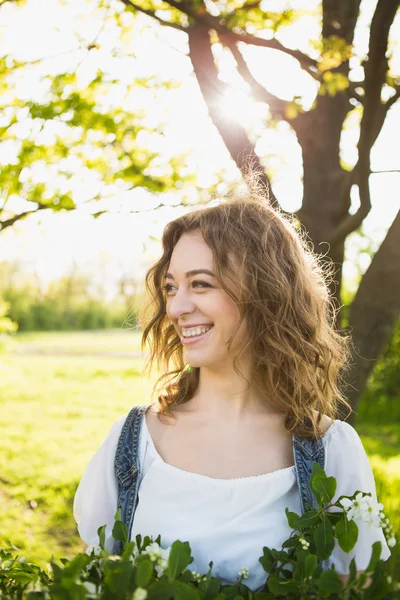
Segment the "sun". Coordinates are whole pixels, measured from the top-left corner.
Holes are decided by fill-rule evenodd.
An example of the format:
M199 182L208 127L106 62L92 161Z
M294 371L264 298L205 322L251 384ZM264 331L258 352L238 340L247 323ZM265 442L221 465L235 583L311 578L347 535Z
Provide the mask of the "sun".
M231 88L222 95L218 101L218 111L229 121L235 121L245 127L251 127L260 117L265 110L261 104L256 102L243 90Z

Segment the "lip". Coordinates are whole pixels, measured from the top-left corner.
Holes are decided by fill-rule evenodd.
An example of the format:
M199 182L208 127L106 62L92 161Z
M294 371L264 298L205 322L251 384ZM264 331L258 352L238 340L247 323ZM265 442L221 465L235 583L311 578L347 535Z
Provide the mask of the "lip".
M201 334L197 336L186 338L182 335L180 339L183 345L188 345L196 343L197 341L201 341L203 339L212 331L213 327L213 325L208 332Z
M183 328L193 327L206 326L213 325L212 323L208 323L190 324L179 324L178 322L178 326L182 329Z

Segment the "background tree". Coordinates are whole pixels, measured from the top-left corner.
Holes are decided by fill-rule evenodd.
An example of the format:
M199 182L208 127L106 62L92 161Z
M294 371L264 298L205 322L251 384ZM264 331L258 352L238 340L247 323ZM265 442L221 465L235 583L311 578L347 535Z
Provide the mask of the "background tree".
M98 0L99 10L113 10L113 17L124 33L134 26L125 16L143 14L160 25L184 32L187 37L189 58L211 118L234 161L243 172L251 161L270 191L273 203L279 207L279 198L275 198L267 171L257 153L255 136L238 123L226 120L216 105L229 87L222 79L217 48L226 48L236 62L237 72L247 85L255 99L268 105L270 116L265 128L283 120L290 126L301 148L303 167L303 198L301 207L295 214L309 235L317 252L321 245L336 267L335 283L332 290L338 305L342 305L342 271L346 238L360 228L371 208L369 183L371 150L382 128L388 112L400 96L400 85L390 67L390 31L400 0L377 0L370 26L368 54L359 66L353 52L354 35L360 12L361 0L322 0L314 17L319 23L319 36L309 44L309 53L288 47L281 40L284 27L302 17L305 12L288 8L279 12L267 9L269 2L230 0L145 0L110 0L108 4ZM115 107L104 102L106 88L115 85L117 79L101 69L84 89L80 89L75 72L47 76L49 93L45 102L22 101L6 111L6 122L2 131L4 137L18 136L18 152L14 163L7 166L0 180L1 194L5 199L0 215L4 214L3 229L36 209L75 208L74 194L67 185L75 170L66 159L73 153L87 174L99 173L104 186L91 199L99 199L108 187L122 180L127 187L141 186L158 193L178 183L179 159L164 161L159 177L160 158L138 143L143 117L122 108L115 119ZM347 396L355 408L375 363L389 339L400 309L400 287L392 285L400 277L400 212L394 220L362 279L349 311L348 324L354 341L353 367L347 378ZM290 57L315 86L315 100L309 107L299 95L284 101L256 80L246 56L248 47L259 47L261 60L273 60L271 50ZM340 152L340 142L346 121L352 113L359 116L358 160L353 167L343 163ZM30 166L42 160L49 166L54 158L65 182L56 191L33 176ZM66 128L53 144L41 143L33 129L43 130L50 120ZM2 70L8 87L13 85L12 72L25 66L10 62L10 57L4 57ZM8 214L14 196L25 198L28 203L35 203L33 209ZM18 132L18 121L27 117L32 120L30 136ZM351 209L351 192L357 189L361 204L354 214ZM131 78L129 91L148 83ZM88 52L96 51L97 39L85 46ZM355 78L355 65L362 75ZM154 83L165 86L169 83L161 80Z
M369 179L371 171L370 160L371 150L383 126L387 113L400 96L400 84L390 71L388 56L389 32L399 6L399 0L378 0L370 27L368 55L363 65L364 79L359 81L350 81L350 60L361 0L322 0L320 7L320 37L316 42L314 56L284 46L279 40L279 30L288 20L297 18L294 10L276 14L262 9L263 2L165 0L159 5L122 0L129 10L140 11L166 26L179 27L188 34L189 54L197 80L212 119L233 159L242 171L246 170L249 158L262 175L276 205L279 199L274 197L268 178L256 152L254 143L240 124L226 121L216 107L216 98L224 93L224 84L219 77L218 65L213 53L213 44L218 43L230 50L236 62L238 72L249 86L255 98L268 104L272 120L285 120L293 129L302 150L304 191L302 205L296 214L317 249L320 243L329 243L328 257L337 265L334 292L339 307L341 303L342 271L346 237L359 228L371 209ZM347 377L347 397L355 408L378 356L388 341L400 310L400 286L392 285L400 279L400 211L363 277L351 307L348 324L354 344L352 358L354 365ZM318 92L311 108L306 110L298 97L286 102L272 94L256 80L244 56L244 48L250 45L276 50L295 58L303 70L318 83ZM358 161L353 168L344 167L340 158L340 140L346 118L353 109L362 112L358 145ZM353 186L358 188L361 203L354 215L350 213L351 200L350 193ZM268 31L270 40L264 35Z
M135 59L126 33L134 17L122 14L124 6L111 0L112 8L100 1L96 3L100 18L100 26L93 36L73 32L77 45L71 50L27 61L17 60L11 53L0 56L0 84L4 91L0 99L0 146L2 167L0 171L0 233L28 216L43 210L73 210L78 206L98 217L136 188L148 191L162 203L160 194L178 185L180 190L193 181L193 176L177 174L184 157L161 153L149 147L149 135L153 146L163 146L165 119L161 111L157 122L147 123L143 107L147 99L138 104L136 99L142 95L149 99L146 106L156 102L162 103L162 93L179 85L178 81L166 80L161 73L148 78L135 74ZM0 14L7 24L7 9L13 10L17 2L0 2ZM135 24L135 35L141 35L140 25ZM107 25L109 30L101 41L101 36ZM17 4L23 12L26 3L22 2ZM80 16L77 9L77 31ZM181 191L183 204L186 199Z

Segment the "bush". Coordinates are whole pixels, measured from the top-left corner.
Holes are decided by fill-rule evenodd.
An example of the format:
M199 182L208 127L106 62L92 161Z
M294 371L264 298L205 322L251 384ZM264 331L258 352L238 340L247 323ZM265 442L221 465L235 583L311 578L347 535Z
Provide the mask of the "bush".
M400 319L399 319L387 346L377 363L361 398L358 410L359 417L367 421L382 422L382 417L384 414L388 422L400 422Z
M193 560L189 543L177 540L167 549L162 549L160 536L154 541L149 537L136 536L136 540L128 542L128 533L119 510L116 515L112 536L121 542L122 551L117 555L111 555L105 548L106 526L98 528L99 542L98 547L91 547L71 560L61 559L61 566L52 559L49 573L12 555L8 550L0 550L0 597L15 600L51 599L57 600L167 600L175 598L179 600L268 600L283 598L290 600L337 599L393 600L399 597L400 584L387 576L387 564L380 559L381 542L374 543L370 562L364 573L357 577L355 560L351 561L349 579L345 584L334 569L323 570L320 563L331 555L336 539L344 552L350 552L357 540L358 530L354 518L367 521L373 526L383 525L390 546L395 542L392 530L379 505L373 505L370 495L357 492L351 497L342 497L332 504L336 488L336 479L327 476L318 464L313 464L311 487L318 504L317 510L309 507L302 517L285 509L288 522L293 531L280 550L263 547L263 555L259 560L266 573L266 582L262 589L252 592L244 583L248 574L246 569L242 569L235 584L226 585L212 575L213 562L209 563L210 570L202 575L188 569Z

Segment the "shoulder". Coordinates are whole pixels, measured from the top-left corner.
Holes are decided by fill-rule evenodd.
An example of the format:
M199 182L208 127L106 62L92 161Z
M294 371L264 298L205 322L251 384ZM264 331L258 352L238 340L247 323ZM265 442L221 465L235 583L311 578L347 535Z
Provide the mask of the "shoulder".
M322 415L320 423L321 435L325 443L338 439L342 441L346 440L350 442L362 443L355 429L348 423L344 421L334 420L325 414ZM313 411L316 417L317 413L318 412Z
M334 423L334 422L331 418L324 414L321 419L320 423L321 433L322 431L322 436L325 436L331 427Z
M354 427L348 423L337 419L333 421L329 419L330 423L325 420L325 427L323 431L323 442L331 447L336 446L343 448L349 448L349 446L353 447L363 448L361 439Z
M363 490L362 484L370 488L373 481L372 469L361 439L358 433L349 423L339 420L335 420L322 439L325 448L326 460L326 474L335 476L339 481L347 481L351 488L357 481L359 484L358 490Z

